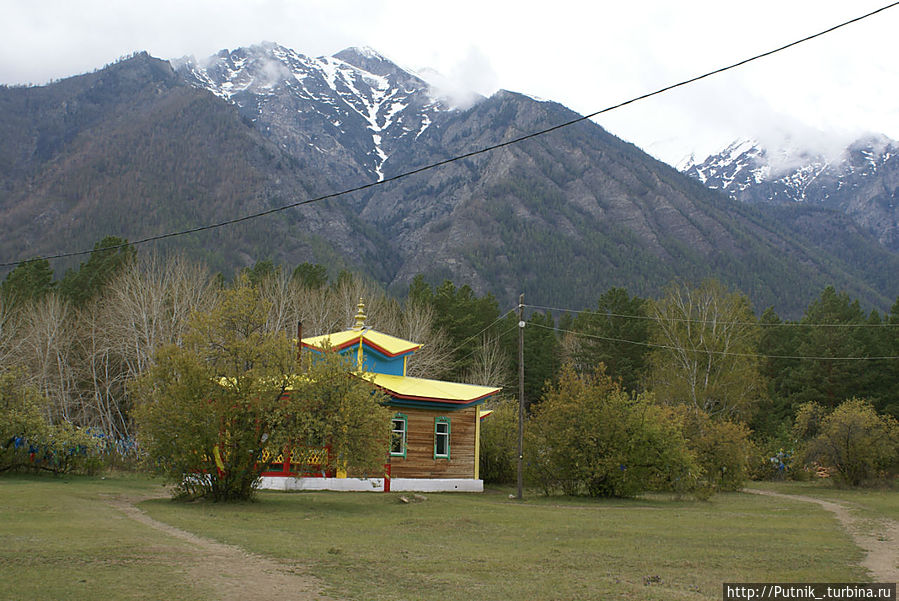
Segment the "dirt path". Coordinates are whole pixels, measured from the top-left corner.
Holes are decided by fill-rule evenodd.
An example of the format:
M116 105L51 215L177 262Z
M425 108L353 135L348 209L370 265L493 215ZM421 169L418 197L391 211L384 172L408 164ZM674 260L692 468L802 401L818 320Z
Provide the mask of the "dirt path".
M136 503L147 498L133 499L120 497L113 499L106 499L107 503L133 520L188 543L196 548L196 554L179 558L189 574L191 580L213 590L218 601L268 601L274 599L287 599L299 601L324 601L329 598L322 595L320 583L299 564L292 565L249 553L237 547L201 537L153 519L137 507Z
M873 529L863 522L871 522L853 516L845 505L808 496L778 493L770 491L744 489L745 492L817 504L834 514L842 526L851 536L855 544L865 551L866 556L860 565L869 570L875 582L899 582L899 522L886 518L877 519Z

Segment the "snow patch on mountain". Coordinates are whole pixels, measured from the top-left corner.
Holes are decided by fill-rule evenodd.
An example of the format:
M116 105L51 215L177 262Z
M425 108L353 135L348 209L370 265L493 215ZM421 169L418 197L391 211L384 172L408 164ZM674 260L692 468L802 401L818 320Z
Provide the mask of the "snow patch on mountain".
M899 143L880 135L870 135L858 139L837 153L829 150L817 152L783 147L771 153L754 140L739 140L701 162L691 159L680 166L681 171L712 189L720 190L734 199L745 202L782 204L801 203L825 207L842 211L875 234L880 242L888 248L899 250Z
M434 122L437 115L452 109L428 83L414 74L399 67L369 47L348 48L332 56L310 57L274 43L267 42L256 46L222 51L204 61L189 57L172 61L176 71L191 84L235 104L267 135L277 140L283 148L314 148L320 150L328 145L309 139L311 131L321 130L323 135L354 138L358 144L340 144L345 147L358 148L358 161L364 169L380 180L384 178L386 164L397 145L406 138L416 139ZM284 119L282 109L290 105L298 120L292 123ZM311 123L316 119L321 122L317 127Z

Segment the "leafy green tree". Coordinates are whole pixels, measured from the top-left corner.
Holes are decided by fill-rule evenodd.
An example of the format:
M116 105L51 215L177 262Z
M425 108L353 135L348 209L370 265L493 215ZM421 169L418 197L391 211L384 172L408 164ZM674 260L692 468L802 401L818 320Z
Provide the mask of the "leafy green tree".
M325 445L329 447L328 467L333 470L339 468L346 469L348 473L363 477L383 474L387 451L386 442L390 435L390 417L394 413L383 404L387 399L365 382L365 375L356 373L356 363L334 352L326 352L323 356L314 359L307 353L306 358L311 361L304 376L293 382L287 414L286 436L289 444Z
M44 258L32 261L20 263L15 269L8 274L0 287L0 296L4 302L13 305L40 299L54 289L56 284L53 280L53 272L48 261Z
M561 343L557 336L554 319L550 313L535 312L526 321L524 332L524 395L526 406L540 401L545 387L556 378L561 367L562 362ZM515 376L514 383L508 390L518 396L518 377L519 370L518 353L518 314L509 314L503 321L502 327L504 332L503 341L507 354L511 359L512 369Z
M113 236L107 236L95 244L94 249L86 263L82 263L78 269L67 271L60 284L59 289L63 296L76 306L83 306L86 302L99 294L113 277L129 266L133 265L136 255L136 251L125 239Z
M0 473L10 470L14 471L30 465L28 440L42 440L46 438L50 428L42 416L40 408L42 400L36 391L24 385L17 374L10 372L0 374Z
M502 484L511 484L517 481L518 427L518 405L516 401L505 397L493 402L486 408L494 411L481 423L480 452L480 476L486 482Z
M350 468L368 468L383 460L389 420L370 386L363 380L350 375L351 366L340 363L336 355L312 366L304 377L297 376L296 349L283 332L269 333L265 328L268 305L243 276L237 287L225 291L219 305L210 312L194 315L182 346L170 345L159 348L154 363L137 381L139 401L136 413L139 434L152 463L175 485L176 495L187 498L207 497L219 501L251 498L265 465L265 449L280 450L286 445L331 444L335 460Z
M899 380L899 360L894 359L886 362L882 375L883 380L890 384L887 392L884 396L880 407L881 411L899 419L899 388L896 384ZM887 340L883 345L885 356L894 357L899 357L899 296L892 307L889 315L885 321L886 325L882 330L882 336Z
M835 469L837 479L850 486L858 486L876 477L881 470L899 466L899 422L891 416L878 414L870 403L864 399L853 398L842 403L827 415L820 417L821 406L804 405L800 411L818 419L797 419L797 435L815 434L806 441L804 457L807 462L815 462Z
M64 421L57 424L48 423L41 410L48 403L36 390L25 384L20 373L12 371L0 374L0 473L8 471L47 471L59 474L72 472L95 473L102 465L100 441L85 430Z
M650 303L649 315L655 319L651 337L656 347L651 356L653 389L660 401L673 404L681 403L712 416L746 418L752 414L764 389L757 358L758 328L748 300L744 295L729 291L718 281L706 281L698 288L681 285L672 286L661 300Z
M649 490L693 491L700 469L683 436L682 412L654 403L650 395L631 396L601 370L592 375L579 375L569 367L563 367L557 382L547 389L541 402L536 405L527 426L526 454L530 478L548 493L558 489L567 494L586 494L592 496L633 496Z
M280 266L276 266L271 259L266 259L261 261L257 261L252 267L246 267L241 270L242 275L246 277L250 285L255 286L259 286L264 279L272 277L276 275L280 272Z
M795 358L799 342L797 336L798 330L795 324L782 321L773 308L768 307L759 318L759 371L767 386L767 394L763 395L751 422L753 431L763 436L772 437L786 424L790 425L794 409L790 399L795 392L795 384L792 374L799 364L799 360Z
M427 284L422 276L416 276L410 287L408 302L423 304L432 308L434 316L434 327L445 334L453 350L453 366L447 377L460 380L470 368L481 343L480 336L499 318L499 310L497 300L490 294L478 298L468 284L458 288L449 280L433 289Z

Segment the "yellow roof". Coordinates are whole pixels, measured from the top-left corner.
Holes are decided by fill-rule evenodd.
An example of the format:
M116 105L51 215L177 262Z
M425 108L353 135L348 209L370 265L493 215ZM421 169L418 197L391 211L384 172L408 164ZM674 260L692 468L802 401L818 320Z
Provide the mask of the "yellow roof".
M502 388L475 385L377 373L365 373L363 377L395 398L411 401L434 401L457 405L468 405L481 400L500 391Z
M304 346L323 350L328 345L333 350L342 350L359 343L360 339L367 345L389 357L395 357L418 349L422 345L370 329L354 330L355 329L303 339L302 342Z

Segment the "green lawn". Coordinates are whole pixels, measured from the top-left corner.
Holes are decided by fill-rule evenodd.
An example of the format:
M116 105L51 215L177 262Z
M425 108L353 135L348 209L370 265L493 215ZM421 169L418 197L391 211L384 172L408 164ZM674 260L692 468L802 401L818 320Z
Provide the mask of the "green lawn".
M749 487L770 490L786 494L792 494L818 497L825 500L843 503L848 507L857 511L861 517L878 518L886 517L899 522L899 480L891 487L887 487L868 489L851 489L839 488L828 482L818 480L807 482L750 483Z
M859 568L848 567L861 560L861 554L828 513L808 503L794 503L746 494L719 495L710 502L680 501L664 498L633 501L589 501L561 498L537 498L521 503L510 500L504 493L475 495L427 495L427 501L408 505L398 502L397 495L325 493L264 493L257 504L230 506L197 505L186 507L159 500L143 505L157 519L268 555L299 559L332 586L331 594L356 599L593 599L601 592L623 599L718 599L724 581L859 581L865 576Z
M856 566L863 555L828 512L812 504L739 493L717 495L709 503L658 496L633 501L530 497L521 503L510 499L507 490L482 494L430 494L424 502L402 504L398 494L356 493L261 493L256 503L229 505L204 503L182 504L162 499L143 502L141 508L160 521L270 557L291 559L307 565L335 598L367 600L574 599L616 598L649 600L720 599L722 582L865 581L865 572ZM58 479L0 477L0 594L0 599L203 599L202 581L189 588L177 562L181 543L125 517L103 501L104 495L132 495L158 490L158 484L139 479ZM871 511L895 511L895 504L888 499L872 503ZM817 495L817 490L793 491L789 485L765 485L783 492ZM144 583L142 595L130 595L136 583Z
M3 601L74 600L197 600L208 599L202 586L194 587L179 566L179 554L189 552L189 548L181 542L133 521L104 502L104 495L146 495L155 489L147 478L107 480L92 478L0 477L0 597Z

